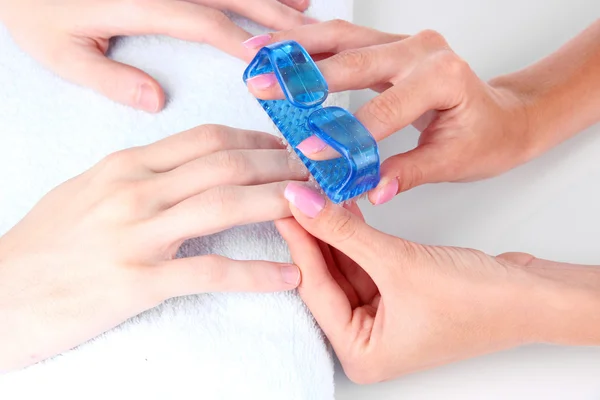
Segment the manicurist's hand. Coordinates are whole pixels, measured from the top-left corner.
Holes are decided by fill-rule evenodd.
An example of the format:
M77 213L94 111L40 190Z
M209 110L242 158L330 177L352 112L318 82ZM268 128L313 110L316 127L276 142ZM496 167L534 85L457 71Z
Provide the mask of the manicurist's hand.
M169 298L197 293L221 291L283 291L295 288L301 279L297 266L257 261L236 261L214 255L175 259L177 250L185 239L212 234L234 226L283 218L292 214L283 195L286 182L306 179L305 171L289 158L279 139L265 133L245 131L219 126L202 126L149 145L126 150L110 155L89 170L52 190L12 229L0 239L0 372L20 368L65 351L86 341Z
M7 27L19 45L44 65L68 80L91 88L118 102L150 112L157 112L163 108L165 100L164 92L154 79L141 70L112 61L104 56L109 48L109 39L116 36L153 34L166 35L185 40L207 43L237 57L247 60L251 55L241 44L252 36L234 24L222 11L227 10L240 14L272 29L290 29L315 20L306 17L301 13L310 5L308 0L19 0L0 0L0 19Z
M332 92L369 88L381 93L358 109L356 116L378 141L411 124L421 132L417 146L411 151L393 156L383 162L381 184L368 195L373 204L384 203L400 192L425 183L471 181L498 175L537 156L600 119L600 20L548 58L521 71L485 82L454 52L441 34L433 31L424 31L412 36L387 34L341 21L333 21L260 36L248 42L247 46L256 49L267 44L284 40L296 40L315 56ZM274 75L260 75L248 81L249 88L255 96L265 99L282 98L282 93ZM314 135L297 147L306 155L316 160L331 158L338 155Z
M332 344L348 376L357 383L369 383L391 379L401 375L524 344L539 342L573 345L600 345L600 267L572 265L541 260L522 253L509 253L494 257L472 249L420 245L382 233L366 224L355 204L346 209L326 201L321 195L301 184L290 183L284 193L290 201L294 218L277 221L277 226L289 245L295 264L301 268L303 278L298 291Z

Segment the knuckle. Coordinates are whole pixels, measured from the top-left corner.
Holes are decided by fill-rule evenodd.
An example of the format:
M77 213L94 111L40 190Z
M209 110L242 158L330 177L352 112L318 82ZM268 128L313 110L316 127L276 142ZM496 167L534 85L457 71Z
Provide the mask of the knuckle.
M333 217L329 220L330 230L336 238L337 242L345 242L352 239L356 234L356 225L350 213L345 213L339 216Z
M147 204L148 197L147 182L138 180L136 181L129 181L117 186L115 189L113 200L123 209L129 214L138 213Z
M205 192L205 203L208 208L210 208L210 213L213 214L219 215L226 211L233 212L233 207L236 202L237 196L236 191L232 187L226 186L220 186L211 189Z
M207 11L207 21L206 28L205 32L212 32L220 30L227 26L231 23L229 19L226 14L221 11L211 8L207 8L206 13Z
M453 79L459 79L465 77L470 70L468 63L453 52L449 50L447 51L443 51L435 56L435 63L436 73L440 76L444 76Z
M326 23L335 31L347 31L351 29L353 25L353 24L345 20L341 19L334 19Z
M424 180L424 175L422 170L415 162L410 164L406 165L400 170L397 178L399 185L399 192L403 192L411 189L421 184Z
M223 264L219 256L214 256L209 259L206 259L204 264L198 270L198 280L210 288L215 287L221 286L225 282L227 278L227 268Z
M221 125L211 124L207 125L202 125L193 129L189 131L193 141L197 143L199 146L206 147L207 145L212 146L219 148L224 147L227 142L227 128Z
M339 53L335 58L338 64L345 68L349 68L358 72L368 70L370 66L372 61L372 57L369 51L362 49L352 49L354 50L349 50Z
M214 154L209 158L213 158L209 162L216 166L218 169L226 171L237 174L245 172L250 167L249 162L246 156L243 152L239 151L220 151Z
M393 91L388 91L383 94L376 97L369 103L365 107L365 111L384 126L395 125L396 121L401 117L401 98Z
M416 35L423 43L434 48L444 48L449 46L446 40L443 35L434 30L428 29L420 32Z
M402 267L410 266L414 264L422 253L423 249L421 245L398 238L394 238L390 244L392 245L380 250L385 253L387 257L394 260L395 265ZM388 249L392 252L387 253Z
M108 174L122 173L123 171L131 168L136 162L135 153L133 149L126 149L128 150L123 150L112 153L107 156L98 163L98 166L101 171Z

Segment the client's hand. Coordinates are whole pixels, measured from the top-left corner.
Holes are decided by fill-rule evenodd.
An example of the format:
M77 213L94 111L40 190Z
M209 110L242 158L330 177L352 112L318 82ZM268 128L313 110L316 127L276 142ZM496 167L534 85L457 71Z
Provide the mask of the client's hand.
M467 63L451 50L445 39L437 32L425 31L410 37L383 33L341 21L332 21L261 36L247 42L247 46L261 46L283 40L296 40L320 60L317 64L328 82L331 91L371 88L382 93L356 111L356 115L378 141L411 124L421 132L417 147L412 150L389 158L382 165L381 184L368 195L372 203L379 204L388 201L397 193L425 183L470 181L495 176L529 160L600 119L600 89L600 57L600 21L555 54L524 70L486 83L473 72ZM273 75L260 75L248 81L251 92L262 99L281 98L282 93ZM297 147L312 159L327 159L337 155L314 135Z
M147 74L135 68L112 61L104 56L109 47L109 39L116 36L153 34L166 35L189 41L205 42L237 57L245 59L252 55L240 44L251 36L232 22L222 11L227 10L240 14L268 27L276 29L288 29L313 21L300 13L308 7L309 0L20 0L0 0L0 20L6 25L18 44L40 62L66 79L91 88L118 102L150 112L157 112L163 108L165 99L164 92L156 81Z
M202 126L147 146L125 150L111 155L86 172L59 186L44 197L22 221L0 239L0 372L22 367L65 351L172 297L212 291L280 291L294 289L301 279L297 266L257 261L235 261L215 255L173 259L185 239L212 234L234 226L283 218L291 214L283 195L286 180L306 180L302 166L291 162L279 139L265 133L244 131L218 126Z
M413 243L377 231L366 224L356 206L350 207L350 211L325 201L319 194L301 185L291 183L284 194L291 201L294 218L277 221L277 226L289 245L294 261L301 269L303 277L299 292L332 344L348 376L355 382L368 383L390 379L400 375L531 342L545 342L574 345L600 345L600 268L556 263L537 259L526 254L510 253L495 257L470 249L430 246Z

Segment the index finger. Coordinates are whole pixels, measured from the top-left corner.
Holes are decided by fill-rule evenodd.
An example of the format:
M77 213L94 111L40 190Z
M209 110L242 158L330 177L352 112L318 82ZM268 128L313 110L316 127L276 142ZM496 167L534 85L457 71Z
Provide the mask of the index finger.
M353 24L344 20L339 19L320 23L301 26L295 29L287 30L271 33L266 36L262 35L255 39L261 39L246 42L246 47L252 50L257 51L261 48L269 44L291 40L295 41L302 45L310 55L327 53L332 54L336 54L346 50L353 49L394 42L405 39L408 35L395 34L383 32L373 29Z
M293 217L276 221L276 227L288 244L292 258L295 264L301 269L302 281L298 289L299 293L320 326L333 345L337 347L339 341L346 337L346 333L351 324L353 314L350 302L342 289L331 275L322 253L315 239L298 224Z

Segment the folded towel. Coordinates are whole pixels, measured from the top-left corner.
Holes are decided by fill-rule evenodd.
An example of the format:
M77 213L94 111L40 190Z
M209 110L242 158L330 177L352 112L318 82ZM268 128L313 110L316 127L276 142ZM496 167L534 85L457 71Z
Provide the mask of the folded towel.
M0 398L9 400L57 398L64 399L293 399L333 399L333 364L329 349L320 330L295 292L275 294L208 294L174 299L129 321L99 337L69 352L26 369L0 377ZM0 234L6 232L51 188L90 167L107 154L125 148L149 143L200 124L213 123L273 132L272 124L240 80L245 64L207 46L160 37L138 37L119 40L111 54L114 58L141 68L156 77L169 95L168 107L159 115L150 115L113 103L91 91L67 83L41 67L13 43L4 27L0 26L0 172ZM185 256L214 253L238 259L263 259L275 261L290 261L287 248L270 222L233 229L219 234L186 242L180 252ZM321 19L351 18L353 0L314 0L309 14ZM347 96L332 96L331 103L347 107ZM259 34L260 28L240 19L239 23Z

